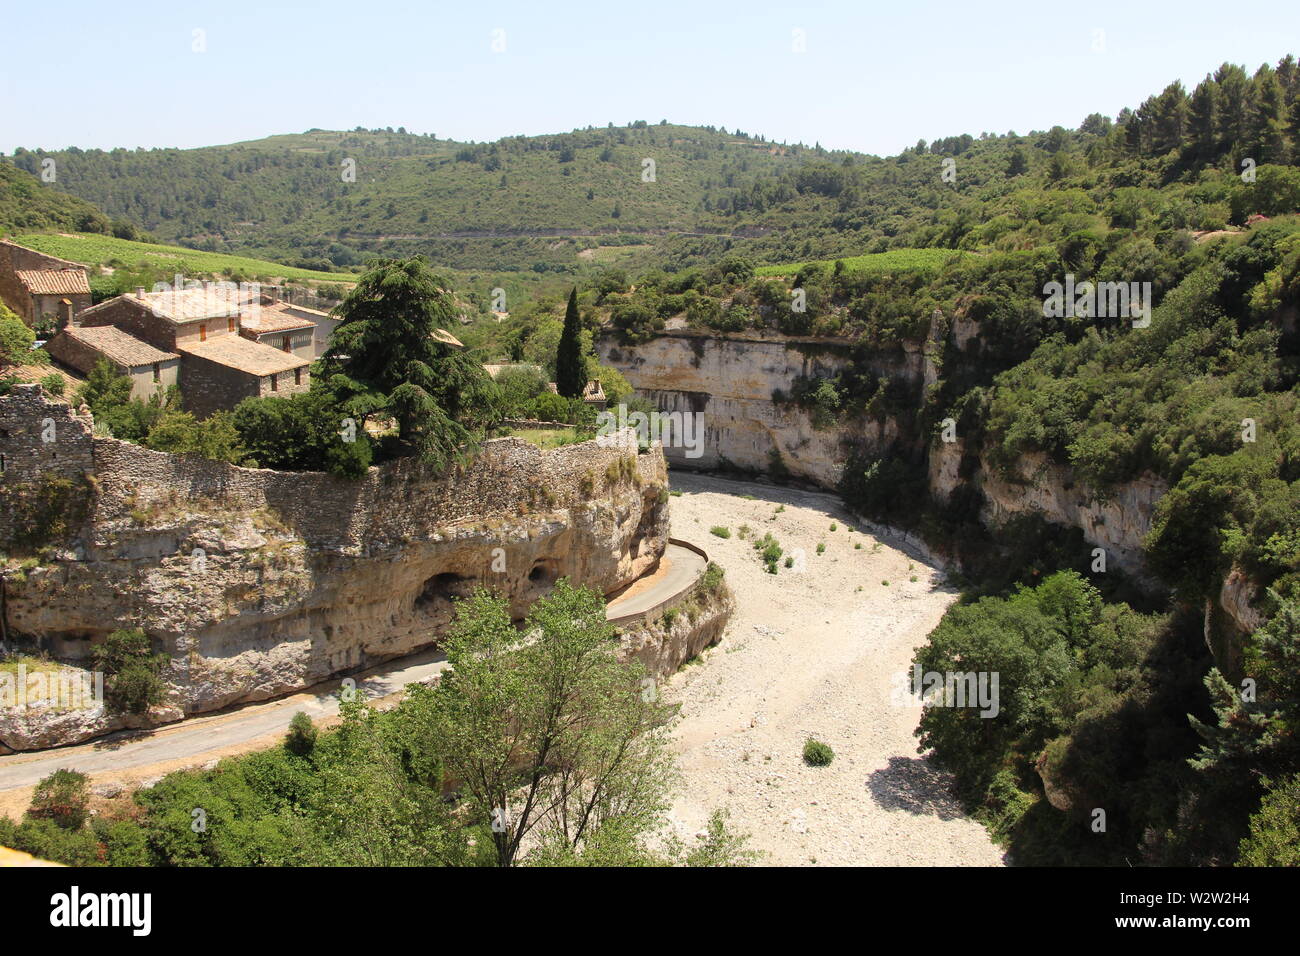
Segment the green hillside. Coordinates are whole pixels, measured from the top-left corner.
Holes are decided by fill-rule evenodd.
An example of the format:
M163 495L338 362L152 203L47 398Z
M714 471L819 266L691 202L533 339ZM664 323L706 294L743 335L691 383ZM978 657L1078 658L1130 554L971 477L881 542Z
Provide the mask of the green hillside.
M108 232L110 224L108 218L90 203L50 185L45 184L24 170L0 161L0 235L29 230L46 229L93 232Z

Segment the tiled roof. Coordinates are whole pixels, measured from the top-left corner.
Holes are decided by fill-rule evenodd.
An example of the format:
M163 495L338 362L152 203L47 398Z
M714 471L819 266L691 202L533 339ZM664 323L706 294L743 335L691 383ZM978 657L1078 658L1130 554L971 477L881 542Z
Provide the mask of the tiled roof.
M584 401L591 402L604 402L606 398L603 388L598 380L589 380L584 388L582 397Z
M15 270L16 276L30 294L45 295L90 294L85 270L63 269L61 270Z
M273 347L233 334L211 336L207 341L179 345L178 350L184 354L191 355L253 375L265 376L309 365L310 361Z
M239 314L247 307L251 293L246 290L224 288L214 284L209 284L203 288L129 294L125 298L142 304L159 317L179 323L208 318L222 318Z
M69 326L56 335L47 346L47 350L61 360L67 362L59 353L58 340L62 335L81 343L119 364L128 367L144 366L177 358L177 354L164 351L126 332L111 326L87 327Z
M322 317L328 317L323 313L298 307L280 301L275 301L269 304L263 303L256 310L250 309L240 319L241 328L257 335L274 332L281 332L314 328L317 323L309 317L313 314Z

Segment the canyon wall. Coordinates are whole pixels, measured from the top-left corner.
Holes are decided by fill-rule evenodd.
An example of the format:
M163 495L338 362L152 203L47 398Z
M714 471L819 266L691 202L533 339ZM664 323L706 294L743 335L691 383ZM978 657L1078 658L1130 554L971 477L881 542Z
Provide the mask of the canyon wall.
M790 403L773 401L774 390L787 393L798 377L834 376L849 364L851 347L847 342L767 336L717 336L689 331L664 333L642 344L627 347L607 336L596 343L602 362L618 369L644 398L665 412L700 413L705 430L699 456L675 443L665 442L665 456L671 465L703 469L727 466L749 471L768 472L776 451L792 476L831 488L835 485L844 466L847 448L854 444L883 450L896 437L893 424L859 421L827 429L815 428L810 413ZM872 361L873 370L880 374L919 380L923 372L920 351Z
M7 628L62 660L86 660L93 644L115 629L141 627L169 661L165 671L173 717L276 696L428 646L452 618L452 600L480 583L502 591L519 617L562 576L609 594L652 568L667 545L668 516L665 461L657 445L640 454L632 432L613 444L589 442L546 451L514 438L487 441L472 459L440 475L412 461L389 462L357 480L256 469L158 452L91 433L91 421L21 385L0 399L0 504L0 546L12 556L35 554L18 570L12 558L3 584ZM43 522L49 530L68 525L50 541L32 542L32 527ZM61 514L43 514L53 499Z
M798 377L835 376L856 358L849 343L771 335L723 336L684 330L660 334L646 343L628 346L607 335L597 343L603 361L619 370L641 396L664 411L699 412L704 427L703 455L690 459L681 447L665 447L665 456L673 467L710 469L726 465L765 473L771 470L773 449L779 452L790 475L834 490L854 449L873 455L888 454L902 430L896 420L847 419L822 429L815 428L810 413L789 403L774 403L773 394L788 393ZM1074 478L1069 468L1051 463L1043 456L1027 456L1010 475L988 466L976 448L977 466L969 476L983 494L982 519L992 527L1020 514L1037 513L1050 522L1079 528L1087 540L1107 551L1107 563L1155 586L1143 568L1142 542L1150 528L1155 506L1168 487L1158 476L1147 475L1102 498ZM897 351L856 356L860 366L904 385L921 405L923 391L940 377L934 357L950 346L950 357L980 346L975 322L936 316L924 344L910 343ZM928 448L927 474L930 494L944 502L964 479L958 475L964 449L960 440L948 443L937 439Z

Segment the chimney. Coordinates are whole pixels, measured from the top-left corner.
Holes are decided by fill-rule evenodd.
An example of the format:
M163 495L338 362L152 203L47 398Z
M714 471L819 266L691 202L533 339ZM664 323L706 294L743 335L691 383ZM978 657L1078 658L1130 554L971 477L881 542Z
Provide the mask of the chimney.
M68 298L62 298L59 304L59 329L61 330L70 326L73 324L73 304Z
M136 296L142 298L145 294L145 287L137 287L135 291Z

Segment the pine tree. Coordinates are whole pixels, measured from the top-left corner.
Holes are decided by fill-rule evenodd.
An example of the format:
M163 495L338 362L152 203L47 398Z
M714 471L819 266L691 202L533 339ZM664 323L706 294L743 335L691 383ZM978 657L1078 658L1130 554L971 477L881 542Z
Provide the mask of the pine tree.
M578 311L575 288L571 291L566 310L564 324L556 355L556 387L560 395L569 398L581 397L586 384L586 371L581 349L581 328Z
M361 279L335 311L341 319L320 362L321 376L358 418L383 413L396 419L401 444L422 460L441 467L469 437L469 431L491 416L496 389L481 365L433 334L455 318L453 301L445 282L431 273L421 256L407 259L379 260Z
M1220 106L1219 90L1212 78L1208 76L1195 89L1190 100L1188 122L1188 148L1189 158L1194 162L1200 164L1212 162L1217 157L1216 128Z

